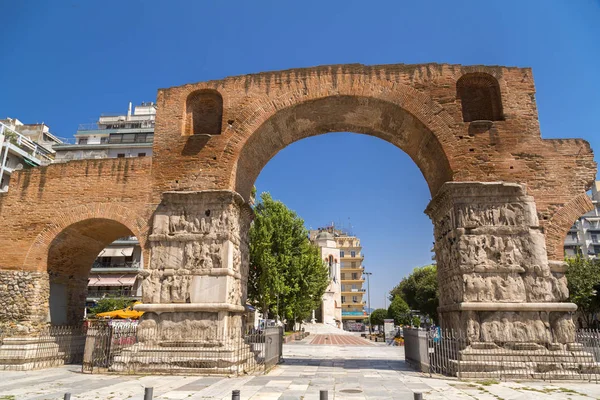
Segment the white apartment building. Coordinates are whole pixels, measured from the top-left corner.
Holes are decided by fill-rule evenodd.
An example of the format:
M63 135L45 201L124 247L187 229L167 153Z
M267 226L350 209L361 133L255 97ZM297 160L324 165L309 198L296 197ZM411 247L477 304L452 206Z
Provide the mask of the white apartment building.
M17 119L9 118L0 121L0 193L8 191L10 178L14 171L50 164L54 160L55 152L53 149L53 145L62 143L62 140L51 134L48 126L44 124L24 124Z
M571 228L568 233L564 243L565 257L574 257L578 254L585 258L597 258L600 254L600 181L596 181L592 187L591 200L594 205L594 209L580 217Z
M156 104L152 102L145 102L133 108L130 102L127 114L102 114L96 123L80 125L75 136L75 143L54 146L56 153L56 162L65 162L73 160L136 157L151 156L156 112Z
M138 277L138 273L143 267L143 253L138 240L135 236L131 236L118 239L101 251L91 268L87 291L86 302L87 307L91 307L100 299L107 297L128 297L137 300L141 300L142 292L141 285L141 281Z

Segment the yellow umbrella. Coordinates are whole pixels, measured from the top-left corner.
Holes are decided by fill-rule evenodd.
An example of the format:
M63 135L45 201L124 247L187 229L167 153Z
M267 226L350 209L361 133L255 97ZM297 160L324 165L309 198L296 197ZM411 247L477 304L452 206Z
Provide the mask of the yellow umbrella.
M131 306L124 309L105 312L96 314L97 317L106 318L111 318L132 319L137 319L142 316L145 312L133 310L133 306ZM134 304L139 304L142 302L137 302Z

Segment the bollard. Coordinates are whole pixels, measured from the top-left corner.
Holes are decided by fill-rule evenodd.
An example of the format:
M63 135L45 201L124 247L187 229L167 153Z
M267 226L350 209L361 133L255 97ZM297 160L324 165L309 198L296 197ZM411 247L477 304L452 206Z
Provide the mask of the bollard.
M321 390L320 393L320 400L328 400L328 391L326 390Z
M145 390L144 396L144 400L152 400L153 398L153 387L146 387Z
M240 400L240 390L234 390L232 391L232 395L231 399L234 400Z
M68 392L64 394L64 400L70 400L71 398L71 393L68 393Z
M423 398L422 393L418 392L415 392L414 395L414 400L422 400Z

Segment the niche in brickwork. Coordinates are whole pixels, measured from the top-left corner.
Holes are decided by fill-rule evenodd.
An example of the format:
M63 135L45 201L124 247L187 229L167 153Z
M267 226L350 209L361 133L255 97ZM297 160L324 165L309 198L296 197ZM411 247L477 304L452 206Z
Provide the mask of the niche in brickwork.
M185 135L217 135L221 134L223 111L223 99L219 92L212 90L198 90L190 94L186 101L186 124Z
M500 90L498 82L493 76L483 73L469 73L462 76L457 83L457 96L461 103L464 122L481 121L499 121L504 120Z

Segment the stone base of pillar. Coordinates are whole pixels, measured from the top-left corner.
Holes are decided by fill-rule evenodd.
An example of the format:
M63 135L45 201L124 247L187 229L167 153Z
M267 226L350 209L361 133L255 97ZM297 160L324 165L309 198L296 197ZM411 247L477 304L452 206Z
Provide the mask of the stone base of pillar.
M51 337L14 337L4 338L0 347L0 370L19 371L23 371L48 368L60 366L68 363L73 360L78 361L83 355L83 351L85 340L83 335L69 339L68 344L59 338Z
M235 345L212 348L207 348L205 342L194 343L188 341L182 346L177 346L177 343L162 343L157 346L150 346L143 344L137 344L127 349L115 358L109 370L115 372L137 373L200 374L235 375L249 373L256 367L255 358L256 354L250 344L240 343Z
M534 343L509 343L501 347L489 342L473 343L459 352L457 360L448 360L457 377L464 379L477 379L494 378L513 379L558 380L579 379L589 374L598 374L600 370L600 363L596 362L593 354L583 350L582 344L577 343L567 344L551 343L546 346Z

